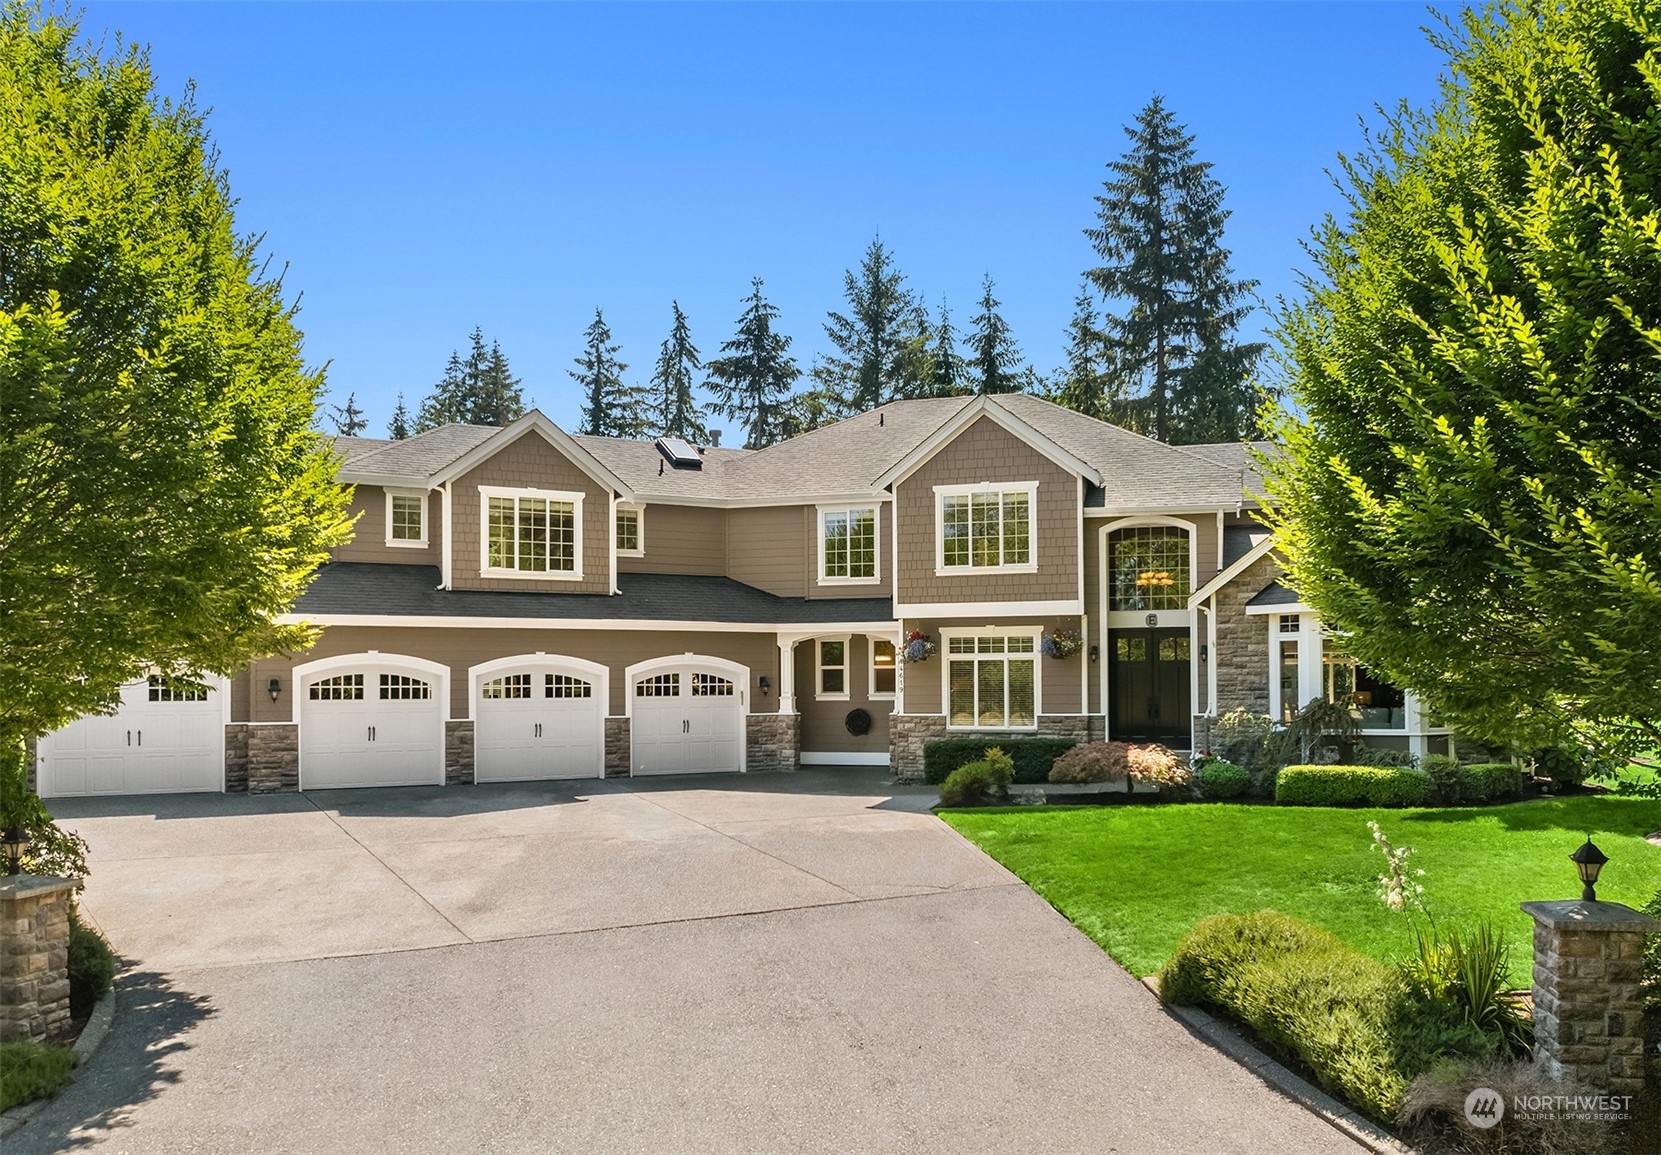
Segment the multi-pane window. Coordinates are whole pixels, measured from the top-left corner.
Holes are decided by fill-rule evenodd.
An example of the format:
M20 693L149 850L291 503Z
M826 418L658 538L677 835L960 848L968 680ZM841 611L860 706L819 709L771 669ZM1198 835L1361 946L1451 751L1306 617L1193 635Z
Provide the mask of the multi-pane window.
M840 639L823 639L818 642L818 696L822 698L844 698L848 696L847 672L847 641Z
M1189 593L1190 549L1189 534L1181 528L1164 526L1136 526L1114 531L1110 536L1110 611L1185 610Z
M1300 633L1300 617L1295 614L1287 614L1278 616L1278 633L1294 635Z
M421 544L425 542L424 516L425 498L420 495L389 493L389 541L394 543Z
M335 676L315 681L309 688L309 698L314 701L327 700L362 700L364 696L364 678L362 673Z
M1036 641L1031 635L950 637L948 641L947 671L948 689L948 726L955 728L995 727L1000 728L1030 728L1036 726Z
M733 696L735 689L734 684L731 680L707 673L693 673L690 688L693 696Z
M615 538L618 554L637 555L643 553L642 524L642 511L637 507L618 506L616 512Z
M1329 644L1323 653L1323 695L1328 702L1349 706L1363 729L1406 729L1405 694L1397 687L1379 678L1355 660Z
M383 700L425 700L430 698L430 685L424 681L403 675L381 674L379 678L379 697Z
M874 580L877 576L877 510L873 507L821 510L823 561L821 578L829 580Z
M678 697L680 693L680 673L656 674L636 682L636 697Z
M154 674L149 676L147 685L149 702L185 702L206 701L209 691L206 685L186 679L176 678Z
M528 672L503 676L485 682L481 688L481 698L488 700L531 699L531 676Z
M897 678L896 647L892 641L881 639L871 639L871 668L870 697L886 697L895 695Z
M992 489L940 494L941 544L941 568L984 569L1030 565L1032 561L1031 522L1034 491L1031 487L1003 490Z
M577 500L522 494L492 494L487 497L485 569L489 570L533 573L578 574L578 544L577 535L579 504Z
M592 685L587 681L567 675L548 673L545 677L545 697L557 699L584 699L592 697Z

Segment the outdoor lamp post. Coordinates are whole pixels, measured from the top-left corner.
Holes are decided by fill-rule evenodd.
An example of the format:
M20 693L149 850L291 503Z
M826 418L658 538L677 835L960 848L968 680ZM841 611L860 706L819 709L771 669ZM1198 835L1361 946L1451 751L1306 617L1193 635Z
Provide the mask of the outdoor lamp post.
M1575 864L1579 876L1583 884L1582 901L1596 901L1595 884L1602 867L1609 859L1588 837L1586 842L1569 856Z
M20 824L6 829L0 839L7 863L6 874L11 877L21 873L21 859L24 849L31 843L27 832Z

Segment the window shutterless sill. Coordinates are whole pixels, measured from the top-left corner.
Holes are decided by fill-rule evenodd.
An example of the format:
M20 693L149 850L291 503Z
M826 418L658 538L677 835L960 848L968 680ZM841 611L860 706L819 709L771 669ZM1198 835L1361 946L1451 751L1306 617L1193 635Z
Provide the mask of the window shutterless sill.
M387 546L395 548L419 548L424 549L428 547L429 543L424 539L419 541L403 539L387 539L385 543Z
M582 581L584 575L580 572L503 570L483 568L478 575L482 578L501 578L513 580L547 581Z
M1017 565L986 567L974 567L970 566L954 567L937 566L934 576L941 577L1010 574L1036 574L1039 568L1035 563Z
M877 585L881 583L882 577L844 578L822 577L817 579L817 584L821 586L846 585Z

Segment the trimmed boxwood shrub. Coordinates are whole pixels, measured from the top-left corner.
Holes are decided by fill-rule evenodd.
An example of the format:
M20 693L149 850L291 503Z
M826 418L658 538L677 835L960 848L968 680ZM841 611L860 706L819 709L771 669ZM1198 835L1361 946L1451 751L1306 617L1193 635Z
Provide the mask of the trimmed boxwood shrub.
M1245 769L1233 763L1219 759L1213 759L1202 764L1198 772L1202 796L1209 800L1223 800L1240 797L1250 790L1253 776Z
M1007 795L1011 778L1008 758L988 759L969 763L951 772L940 786L940 805L948 807L987 805L1003 800Z
M1423 768L1428 775L1441 802L1448 805L1481 805L1510 799L1520 795L1523 785L1523 772L1520 767L1507 763L1484 763L1462 764L1450 756L1427 756L1423 761Z
M73 1018L83 1018L89 1014L98 1000L110 989L116 965L111 947L99 932L83 923L72 910L70 916L70 930L67 953L67 967L70 990L70 1010Z
M1447 1008L1415 998L1398 971L1313 926L1271 910L1253 914L1214 916L1198 923L1159 972L1160 997L1166 1002L1217 1007L1253 1028L1270 1048L1305 1063L1323 1085L1381 1122L1393 1123L1411 1080L1448 1056L1485 1054L1490 1044L1481 1035L1464 1028Z
M1274 799L1281 804L1323 806L1371 806L1384 807L1425 805L1431 801L1431 779L1427 773L1418 769L1341 765L1304 765L1286 767L1277 776Z
M982 760L988 747L1002 747L1014 764L1014 783L1031 784L1046 782L1054 760L1077 744L1065 739L980 737L939 739L924 744L924 779L930 784L941 784L952 771L971 762Z

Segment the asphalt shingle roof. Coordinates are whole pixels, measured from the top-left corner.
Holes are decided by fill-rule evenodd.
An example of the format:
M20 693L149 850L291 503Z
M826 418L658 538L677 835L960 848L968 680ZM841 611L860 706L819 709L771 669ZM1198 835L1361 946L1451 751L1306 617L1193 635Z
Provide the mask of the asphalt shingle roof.
M703 465L698 469L674 469L652 441L577 435L574 439L603 465L624 482L639 496L645 498L681 497L726 498L737 488L730 474L740 461L752 455L750 451L711 447L703 449Z
M1234 564L1271 535L1271 531L1267 527L1259 525L1224 526L1223 539L1222 569L1226 569Z
M1295 591L1276 580L1268 584L1247 602L1247 607L1261 607L1295 605L1301 602L1301 598Z
M726 577L658 574L618 574L619 595L494 591L439 590L441 575L437 567L336 561L322 567L293 610L298 615L389 615L393 616L642 621L683 621L744 624L822 624L884 622L894 620L891 600L886 598L782 598Z
M348 452L345 472L350 475L370 475L424 479L438 472L499 432L499 428L450 423L403 440L377 441L374 449L366 452ZM344 440L365 440L361 439L337 439L337 446Z

